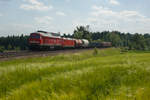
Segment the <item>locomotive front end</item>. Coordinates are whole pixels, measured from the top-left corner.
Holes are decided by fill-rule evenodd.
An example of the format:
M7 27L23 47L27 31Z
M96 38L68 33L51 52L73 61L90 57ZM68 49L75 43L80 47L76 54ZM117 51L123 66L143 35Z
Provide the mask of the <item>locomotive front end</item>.
M29 45L31 50L38 49L39 49L42 44L42 38L40 34L36 33L31 33L29 39Z

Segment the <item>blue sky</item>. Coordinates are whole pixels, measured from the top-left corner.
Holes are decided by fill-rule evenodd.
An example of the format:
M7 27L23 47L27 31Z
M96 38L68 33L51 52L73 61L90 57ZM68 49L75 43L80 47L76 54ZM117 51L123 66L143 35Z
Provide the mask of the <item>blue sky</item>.
M117 30L122 32L141 33L150 33L150 15L149 11L150 7L150 1L148 0L0 0L0 36L14 35L27 34L27 35L37 30L42 30L54 32L68 33L72 33L76 26L83 25L90 25L90 30L93 31L98 31L111 30L109 31Z

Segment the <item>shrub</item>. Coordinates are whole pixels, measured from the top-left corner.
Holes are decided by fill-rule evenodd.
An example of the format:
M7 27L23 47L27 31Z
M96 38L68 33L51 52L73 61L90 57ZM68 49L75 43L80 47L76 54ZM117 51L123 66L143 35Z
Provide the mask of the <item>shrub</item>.
M0 52L4 52L4 50L5 50L3 46L0 46Z
M98 51L97 48L94 48L93 54L94 56L98 55Z
M121 53L126 52L128 52L129 48L127 47L121 47L120 50L121 48Z
M15 51L20 51L21 50L20 47L15 47Z

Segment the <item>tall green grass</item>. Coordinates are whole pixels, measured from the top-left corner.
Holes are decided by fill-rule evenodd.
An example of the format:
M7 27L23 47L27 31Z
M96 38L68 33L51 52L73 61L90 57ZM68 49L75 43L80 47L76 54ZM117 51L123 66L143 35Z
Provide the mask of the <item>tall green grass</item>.
M149 63L150 57L150 53L143 53L131 52L121 53L119 49L110 48L112 49L97 50L95 54L93 50L82 53L71 54L65 55L60 55L53 57L43 57L37 58L23 59L8 61L0 62L0 100L149 100L150 96L150 61Z

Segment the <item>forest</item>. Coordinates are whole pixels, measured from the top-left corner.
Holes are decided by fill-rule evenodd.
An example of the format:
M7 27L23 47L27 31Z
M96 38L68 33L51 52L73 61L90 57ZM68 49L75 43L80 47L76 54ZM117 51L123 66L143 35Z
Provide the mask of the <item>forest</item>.
M89 26L77 26L72 35L70 34L66 34L64 33L62 37L67 37L81 39L87 39L91 42L104 42L102 41L108 42L112 42L113 47L118 47L127 48L129 50L150 50L150 34L148 33L143 34L137 33L133 34L129 33L124 33L117 31L111 31L95 32L91 32L89 28ZM0 52L2 52L6 50L28 50L28 40L29 36L21 34L23 35L19 36L14 36L0 37Z

